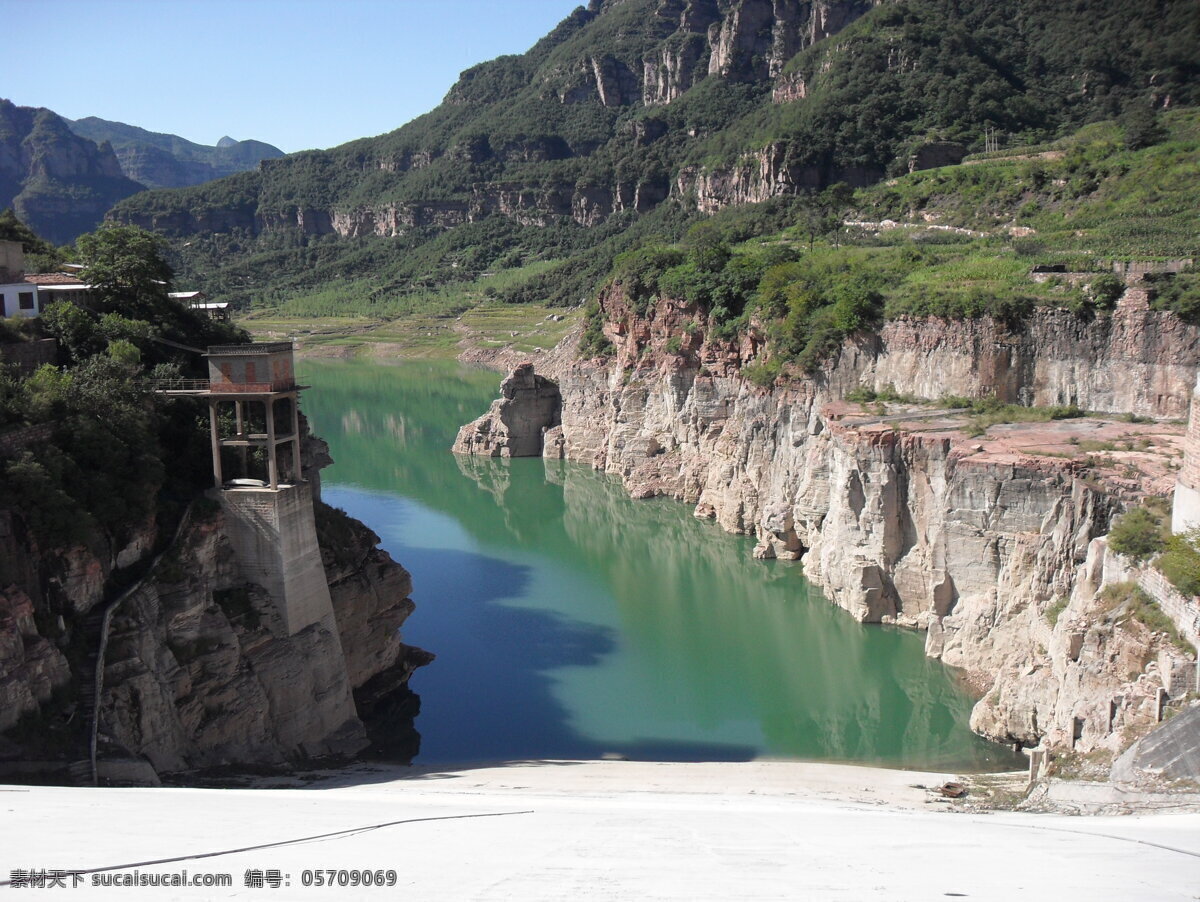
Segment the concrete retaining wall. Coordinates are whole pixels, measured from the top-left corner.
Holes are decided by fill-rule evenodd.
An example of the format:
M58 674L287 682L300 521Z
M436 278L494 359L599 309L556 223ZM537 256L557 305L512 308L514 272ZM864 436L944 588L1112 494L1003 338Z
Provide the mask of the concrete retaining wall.
M273 490L266 488L230 488L219 491L220 501L225 511L229 533L243 578L263 587L279 607L287 634L294 635L310 625L325 622L336 634L331 599L317 542L311 490L306 482Z
M1200 603L1196 597L1188 597L1176 590L1163 574L1153 567L1144 567L1138 577L1138 584L1159 606L1170 618L1183 637L1200 650ZM1197 672L1194 663L1191 668L1162 674L1170 697L1177 698L1189 691L1197 691Z
M0 361L14 365L22 377L26 377L43 364L56 364L58 351L56 340L51 338L32 341L0 344Z

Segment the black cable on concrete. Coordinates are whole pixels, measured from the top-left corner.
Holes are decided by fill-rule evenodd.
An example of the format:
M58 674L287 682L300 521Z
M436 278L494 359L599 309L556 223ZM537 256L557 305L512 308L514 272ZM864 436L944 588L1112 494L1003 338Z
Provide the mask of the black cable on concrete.
M225 850L109 866L84 869L61 869L68 874L87 874L132 869L192 860L197 860L335 838L355 835L393 826L413 823L530 814L535 813L531 810L527 810L405 819L310 836ZM9 886L13 883L12 879L0 881L0 887Z

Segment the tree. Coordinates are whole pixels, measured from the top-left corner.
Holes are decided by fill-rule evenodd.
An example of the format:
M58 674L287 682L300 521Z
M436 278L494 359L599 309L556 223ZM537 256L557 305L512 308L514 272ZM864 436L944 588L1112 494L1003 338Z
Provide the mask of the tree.
M1166 549L1157 562L1158 568L1179 591L1190 596L1200 595L1200 529L1191 529L1184 533L1170 536L1166 541Z
M811 196L802 211L801 220L809 239L809 249L811 252L815 238L834 232L839 232L844 221L843 212L853 199L853 189L844 183L839 182L829 186L819 193Z
M80 260L84 266L82 277L91 286L97 307L103 312L115 310L126 315L142 317L155 311L166 301L174 273L165 259L166 243L161 237L138 227L106 223L94 232L79 236L76 243Z
M1117 120L1124 130L1124 143L1129 150L1138 150L1158 143L1165 139L1167 133L1157 118L1156 110L1147 102L1131 104Z
M43 313L41 318L43 326L48 333L58 341L60 347L67 355L71 363L78 363L95 353L103 346L97 333L96 324L91 314L69 301L59 301L51 304Z

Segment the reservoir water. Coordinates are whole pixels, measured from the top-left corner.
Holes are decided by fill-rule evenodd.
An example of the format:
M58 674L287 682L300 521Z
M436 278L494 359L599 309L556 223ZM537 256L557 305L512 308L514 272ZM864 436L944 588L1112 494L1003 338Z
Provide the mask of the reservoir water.
M757 757L830 760L922 768L987 769L1022 765L1008 750L979 739L967 729L971 700L949 669L924 656L921 634L859 623L824 600L795 563L752 560L751 541L692 518L690 506L668 500L631 501L617 481L578 464L527 459L508 461L455 457L448 450L458 427L482 413L497 394L500 375L444 362L307 361L303 362L304 408L316 433L328 440L335 464L323 472L323 499L362 520L381 536L383 547L412 573L417 610L404 626L405 641L436 653L438 659L415 674L411 686L421 697L419 764L505 759L596 758L609 753L650 760L744 760Z

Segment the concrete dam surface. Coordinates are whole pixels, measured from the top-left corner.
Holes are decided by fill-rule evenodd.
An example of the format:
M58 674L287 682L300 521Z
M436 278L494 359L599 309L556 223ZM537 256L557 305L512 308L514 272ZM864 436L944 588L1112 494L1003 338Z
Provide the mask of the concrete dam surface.
M92 888L93 876L144 874L224 875L225 888L177 887L148 890L146 898L194 900L255 897L384 899L402 891L413 899L557 902L562 899L843 899L901 902L954 898L999 902L1052 898L1066 902L1181 902L1195 898L1200 865L1200 814L1080 818L1058 815L949 813L913 784L934 785L947 774L780 762L673 764L612 761L544 761L469 769L358 767L314 782L286 781L286 788L105 790L102 810L94 804L95 791L33 786L6 794L0 836L10 866L82 869L87 889L49 891L48 898L127 898L128 886ZM312 885L316 868L344 879L347 886L320 889ZM281 886L249 886L247 881L274 873ZM360 885L367 870L384 885Z

